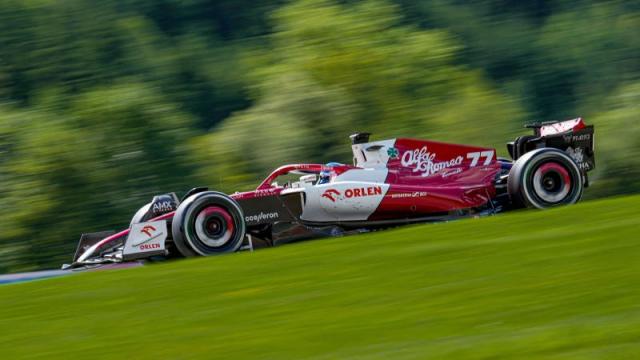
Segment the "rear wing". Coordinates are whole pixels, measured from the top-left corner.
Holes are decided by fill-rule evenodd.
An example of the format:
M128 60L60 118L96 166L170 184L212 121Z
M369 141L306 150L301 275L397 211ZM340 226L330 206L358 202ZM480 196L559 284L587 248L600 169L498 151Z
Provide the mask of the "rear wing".
M540 148L547 147L559 149L565 152L574 159L582 171L585 173L595 168L594 140L594 126L585 124L582 118L563 121L555 121L525 125L534 130L534 134L522 136L507 144L507 148L513 160L516 160L527 152Z

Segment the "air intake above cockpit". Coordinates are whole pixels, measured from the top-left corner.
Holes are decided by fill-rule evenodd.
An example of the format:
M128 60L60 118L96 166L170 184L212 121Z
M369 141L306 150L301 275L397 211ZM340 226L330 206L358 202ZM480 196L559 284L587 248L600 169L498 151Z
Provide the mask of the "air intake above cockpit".
M360 144L369 142L369 138L371 134L372 133L365 132L361 133L355 133L349 136L352 142L352 145Z

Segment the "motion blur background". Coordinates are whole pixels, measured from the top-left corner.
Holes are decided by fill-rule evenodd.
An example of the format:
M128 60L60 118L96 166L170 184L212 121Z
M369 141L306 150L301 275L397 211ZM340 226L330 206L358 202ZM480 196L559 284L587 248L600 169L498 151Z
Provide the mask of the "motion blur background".
M524 123L582 116L596 127L597 166L588 198L640 191L640 1L522 1L494 0L469 2L453 0L337 1L326 0L278 1L248 0L3 0L0 5L0 272L56 267L69 261L80 233L125 227L133 213L156 193L175 191L180 195L193 186L204 185L224 191L249 190L274 167L287 162L352 161L347 135L357 130L374 132L374 137L419 137L494 146L505 156L504 142L529 131L522 129Z

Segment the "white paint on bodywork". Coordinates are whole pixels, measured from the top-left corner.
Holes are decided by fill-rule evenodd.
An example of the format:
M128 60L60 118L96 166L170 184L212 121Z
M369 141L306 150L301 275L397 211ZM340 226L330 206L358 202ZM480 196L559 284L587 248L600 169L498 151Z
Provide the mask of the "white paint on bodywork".
M386 178L388 174L388 170L385 166L385 168L378 168L356 169L351 169L335 177L334 182L355 181L363 182L384 183Z
M396 139L390 139L388 140L384 140L352 145L352 149L355 161L355 166L366 168L380 168L385 167L390 158L388 151L394 147Z
M344 181L318 185L304 189L307 196L301 219L307 221L321 222L326 221L353 221L366 220L378 207L389 187L389 184L357 181ZM357 191L365 195L357 196L352 195Z
M123 255L128 255L140 253L163 252L165 249L165 241L167 237L167 228L166 221L162 220L158 221L154 221L138 223L131 226L129 235L126 241L123 251Z
M298 189L284 189L283 194L299 190L303 188L306 195L301 216L301 220L317 222L356 221L367 220L378 207L389 189L389 185L385 183L388 173L387 164L394 151L395 139L392 139L352 145L357 169L350 169L333 178L330 183L312 185L301 182ZM355 195L357 190L361 196Z

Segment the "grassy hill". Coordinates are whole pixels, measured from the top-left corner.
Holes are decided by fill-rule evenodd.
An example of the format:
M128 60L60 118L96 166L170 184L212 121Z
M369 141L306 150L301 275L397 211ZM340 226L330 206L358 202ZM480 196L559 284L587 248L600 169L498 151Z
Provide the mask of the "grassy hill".
M398 230L311 242L254 252L211 258L201 258L132 269L78 274L66 277L0 287L0 347L3 359L34 358L56 359L83 358L179 359L210 358L238 359L435 358L457 359L514 358L576 359L603 358L636 358L640 351L640 196L590 202L551 211L532 211L447 223L406 227Z

